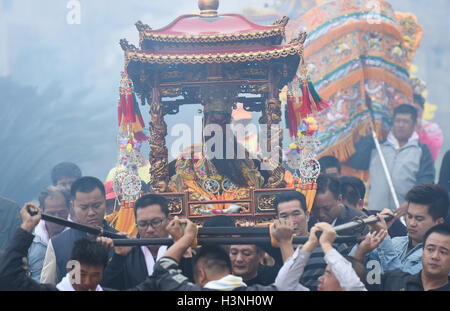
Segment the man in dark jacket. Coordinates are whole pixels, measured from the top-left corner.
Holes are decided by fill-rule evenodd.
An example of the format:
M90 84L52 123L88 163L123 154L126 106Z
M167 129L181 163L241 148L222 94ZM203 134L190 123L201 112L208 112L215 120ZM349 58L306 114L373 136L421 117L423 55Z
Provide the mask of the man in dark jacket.
M364 202L366 191L364 183L361 179L355 177L349 176L343 176L339 179L341 186L341 192L343 204L351 208L360 210L368 216L376 216L379 211L369 211L364 208ZM389 234L391 237L404 236L408 233L406 228L403 224L400 219L397 219L392 225L389 229ZM396 214L398 218L399 218L405 214L407 209L407 203L406 205L402 205L402 207L396 210Z
M0 196L0 252L4 249L13 236L15 231L20 225L20 217L19 213L20 209L18 205L14 202Z
M261 248L255 245L231 245L229 254L232 265L232 270L234 275L242 277L244 282L248 285L252 285L256 284L263 285L269 285L273 284L278 273L280 267L263 265L260 263L264 260L265 251Z
M368 285L368 290L391 291L450 291L450 281L449 277L450 269L450 225L446 224L440 224L428 230L424 237L422 263L423 268L418 274L412 274L398 270L390 271L381 275L379 282L372 282L376 284Z
M26 204L21 211L22 223L0 259L0 290L23 291L54 291L58 290L67 291L89 291L87 290L100 291L104 290L99 285L104 269L108 260L108 254L106 250L100 243L87 239L81 239L75 242L69 258L74 264L74 270L71 270L56 286L52 284L40 284L32 279L24 266L24 260L27 256L28 250L34 238L32 232L41 219L41 210L32 204ZM28 212L34 212L33 216Z
M111 260L107 266L101 283L103 286L119 290L124 290L135 286L145 281L147 276L152 275L155 262L167 251L167 246L136 246L134 247L116 247ZM167 228L169 221L169 210L167 200L162 196L155 194L146 194L136 201L134 209L135 217L138 230L138 238L168 238L169 234ZM182 258L183 272L189 277L191 277L192 263L190 258ZM178 236L171 236L176 240Z
M317 191L311 212L312 212L313 217L310 218L309 225L310 229L316 222L326 222L334 226L345 224L359 217L365 218L367 217L362 211L346 206L342 203L342 198L339 179L322 173L317 179ZM362 233L352 229L339 232L339 235L347 236L358 234L366 235L369 229L365 228Z
M71 187L72 205L78 222L85 225L102 227L105 231L118 232L108 225L104 219L106 208L105 188L102 182L98 179L94 177L82 177L74 182ZM69 259L74 242L82 238L88 237L88 233L73 229L69 229L57 235L49 241L40 279L41 283L58 284L67 273L66 266Z

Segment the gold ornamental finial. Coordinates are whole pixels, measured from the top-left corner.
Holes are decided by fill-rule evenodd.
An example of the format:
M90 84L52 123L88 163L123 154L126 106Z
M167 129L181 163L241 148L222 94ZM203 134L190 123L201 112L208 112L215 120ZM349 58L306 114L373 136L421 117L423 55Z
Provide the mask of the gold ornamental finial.
M219 0L198 0L198 4L200 11L200 16L203 17L217 17L218 13L217 12L219 5Z

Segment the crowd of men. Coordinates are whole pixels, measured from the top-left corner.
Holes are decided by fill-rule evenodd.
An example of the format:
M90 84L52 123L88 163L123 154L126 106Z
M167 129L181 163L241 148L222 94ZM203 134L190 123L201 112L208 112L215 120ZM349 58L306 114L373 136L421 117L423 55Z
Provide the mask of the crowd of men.
M348 162L356 169L368 169L370 173L370 186L367 201L366 187L363 181L355 177L341 176L341 165L335 157L320 158L322 173L317 180L317 193L310 213L303 194L293 190L279 193L273 203L276 214L270 232L273 243L252 245L195 245L199 228L189 220L170 216L167 200L162 196L152 193L145 194L135 202L134 210L139 239L156 238L172 238L174 243L169 246L116 246L111 238L95 237L85 232L47 222L41 219L42 213L118 233L105 220L109 195L104 183L95 177L82 176L80 168L71 163L62 163L52 170L53 185L44 189L39 196L39 204L27 203L20 211L14 202L1 199L2 227L0 263L0 290L42 290L81 291L85 290L180 291L214 290L237 291L431 291L449 291L450 259L449 189L448 172L441 172L440 185L435 183L435 168L430 152L426 146L418 142L415 132L417 113L411 106L403 105L395 109L393 128L386 141L381 144L381 149L389 164L390 172L401 206L396 208L381 166L380 154L374 149L373 140L363 138L355 144L356 153ZM373 215L378 220L362 229L352 229L336 232L334 227ZM235 227L233 219L225 214L208 218L203 227ZM336 240L338 234L342 236L360 236L361 239L343 243ZM294 244L293 236L305 236L308 240L303 244ZM391 215L390 221L386 221L383 215ZM449 170L445 163L441 168Z

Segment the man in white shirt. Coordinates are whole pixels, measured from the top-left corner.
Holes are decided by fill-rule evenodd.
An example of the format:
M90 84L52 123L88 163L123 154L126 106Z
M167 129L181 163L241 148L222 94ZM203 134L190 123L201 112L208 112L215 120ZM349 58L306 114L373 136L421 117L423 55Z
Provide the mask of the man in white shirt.
M333 248L333 243L336 237L336 232L330 224L326 223L317 223L311 230L308 241L302 247L298 247L292 256L285 262L278 275L275 281L275 285L279 290L288 291L309 291L309 289L299 283L301 277L305 266L313 250L320 245L325 255L325 260L328 265L323 275L319 279L318 291L367 291L363 282L365 279L365 270L361 263L354 259L347 260ZM322 231L320 239L315 234Z

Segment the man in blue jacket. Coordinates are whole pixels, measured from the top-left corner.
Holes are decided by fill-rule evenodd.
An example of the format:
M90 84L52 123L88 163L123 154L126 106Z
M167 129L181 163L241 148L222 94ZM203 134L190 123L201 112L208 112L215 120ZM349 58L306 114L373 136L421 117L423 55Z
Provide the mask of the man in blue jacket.
M375 260L379 262L383 271L390 271L398 269L413 274L418 273L422 268L423 243L425 234L430 228L443 223L449 209L449 197L447 191L438 185L420 185L410 190L407 195L408 207L406 215L406 223L408 231L408 236L390 238L389 236L384 239L375 250L369 253L370 249L364 248L362 242L357 248L353 256L363 262L365 261ZM372 234L381 230L387 230L392 222L392 219L387 225L383 218L379 217L380 221L370 226ZM385 209L379 216L383 214L392 214L392 211Z

